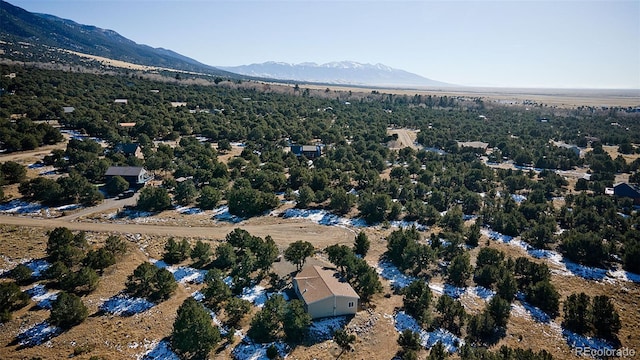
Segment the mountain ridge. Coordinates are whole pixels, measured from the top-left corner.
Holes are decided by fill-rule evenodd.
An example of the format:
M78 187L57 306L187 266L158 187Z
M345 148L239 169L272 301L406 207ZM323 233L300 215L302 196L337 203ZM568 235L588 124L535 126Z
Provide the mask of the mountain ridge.
M352 85L387 86L408 86L427 87L431 86L446 87L453 85L423 77L400 69L396 69L380 63L374 64L343 60L319 64L312 62L306 62L295 64L283 62L270 61L237 66L217 66L218 68L243 75L282 80L333 84Z
M72 20L62 18L48 14L33 13L4 1L0 1L0 23L2 27L0 31L0 39L6 41L19 41L32 42L38 45L54 47L131 63L141 65L154 66L179 70L194 71L207 73L212 75L231 76L235 75L208 65L168 49L153 47L135 42L110 29L104 29L91 25L80 24Z

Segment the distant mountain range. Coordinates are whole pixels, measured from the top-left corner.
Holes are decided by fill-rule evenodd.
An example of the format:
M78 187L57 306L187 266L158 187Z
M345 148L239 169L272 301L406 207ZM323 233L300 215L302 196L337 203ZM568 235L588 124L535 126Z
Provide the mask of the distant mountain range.
M274 79L333 84L381 86L408 87L453 86L449 84L436 81L402 70L392 68L382 64L365 64L349 61L343 61L323 64L309 63L292 64L280 62L267 62L263 63L230 67L217 67L231 72L249 76Z
M2 57L20 61L65 62L50 48L70 50L77 52L135 64L196 72L236 79L248 77L259 80L272 79L276 80L364 86L393 87L441 87L450 85L380 64L375 65L344 61L319 65L314 63L291 64L272 62L231 67L212 67L170 50L138 44L124 37L112 30L108 30L89 25L84 25L51 15L32 13L4 1L0 0L0 51ZM32 45L27 51L21 42ZM9 46L14 45L13 51Z

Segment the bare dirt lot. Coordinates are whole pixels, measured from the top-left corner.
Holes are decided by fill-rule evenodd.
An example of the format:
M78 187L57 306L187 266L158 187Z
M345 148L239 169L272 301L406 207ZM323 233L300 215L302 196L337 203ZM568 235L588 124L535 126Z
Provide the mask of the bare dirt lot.
M393 135L397 133L398 139L389 143L388 146L390 149L395 150L401 149L406 147L410 147L414 149L418 149L418 147L415 143L417 137L418 131L409 129L388 129L386 134Z

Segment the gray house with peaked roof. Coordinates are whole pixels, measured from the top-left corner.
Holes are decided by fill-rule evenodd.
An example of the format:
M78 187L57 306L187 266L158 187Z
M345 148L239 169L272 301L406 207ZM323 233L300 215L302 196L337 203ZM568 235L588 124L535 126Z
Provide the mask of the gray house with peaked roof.
M304 267L296 276L293 280L294 289L298 297L303 301L306 312L314 319L319 318L344 315L353 315L357 313L359 296L347 282L338 275L334 269L314 265Z
M635 204L640 204L640 189L630 184L626 183L618 183L614 185L613 192L615 196L620 197L627 197L633 199Z
M147 182L152 179L152 175L146 171L143 167L133 167L129 166L125 167L116 166L112 166L107 169L105 176L108 181L112 177L119 176L125 179L130 185L135 187L143 185Z

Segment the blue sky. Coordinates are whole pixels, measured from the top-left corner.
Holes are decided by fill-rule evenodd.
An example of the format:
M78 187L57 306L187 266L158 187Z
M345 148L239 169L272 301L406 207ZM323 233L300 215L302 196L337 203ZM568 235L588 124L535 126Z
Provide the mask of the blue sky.
M346 60L364 63L380 63L415 73L436 80L462 85L512 87L579 88L640 88L640 1L514 1L382 1L352 0L348 1L196 0L8 0L13 4L32 12L48 13L77 22L114 30L135 42L170 49L209 65L230 66L270 61L323 63Z

